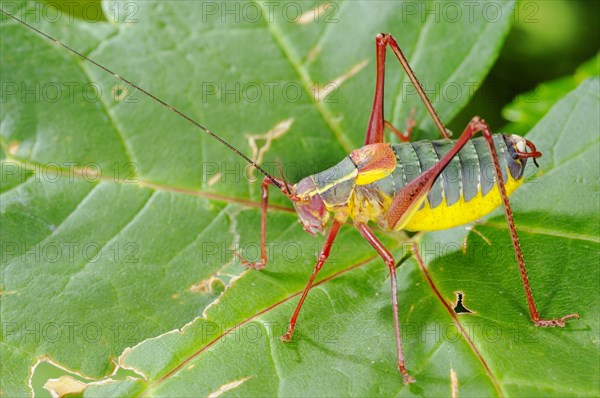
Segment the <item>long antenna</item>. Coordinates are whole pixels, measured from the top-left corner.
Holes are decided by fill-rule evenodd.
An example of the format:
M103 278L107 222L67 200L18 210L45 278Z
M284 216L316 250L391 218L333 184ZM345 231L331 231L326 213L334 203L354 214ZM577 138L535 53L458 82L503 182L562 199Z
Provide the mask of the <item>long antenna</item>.
M0 7L0 11L7 16L24 25L44 37L68 50L72 53L102 69L124 82L140 91L155 101L174 112L222 144L241 157L258 170L276 186L281 190L282 187L272 176L261 167L226 141L176 108L127 79L119 75L111 70L79 52L49 35L41 31L22 20L8 13Z

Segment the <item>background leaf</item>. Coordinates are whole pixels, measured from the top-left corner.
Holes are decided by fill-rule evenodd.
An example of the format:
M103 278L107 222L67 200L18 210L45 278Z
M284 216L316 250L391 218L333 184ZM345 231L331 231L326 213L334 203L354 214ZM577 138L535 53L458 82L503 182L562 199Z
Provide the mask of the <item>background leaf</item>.
M516 134L524 134L530 130L548 111L559 99L575 88L583 81L591 77L600 75L600 54L596 54L596 56L579 66L573 75L563 77L550 81L541 84L532 90L521 94L503 109L503 115L511 122L505 127L507 131L510 131Z
M530 393L511 371L535 363L540 374L533 388L545 389L560 364L541 362L536 356L550 351L560 359L565 339L589 358L597 329L593 281L578 296L570 297L571 285L559 283L564 271L580 277L587 263L592 270L597 253L597 180L593 169L598 130L590 82L559 108L559 113L540 137L549 184L562 197L566 191L596 193L583 207L553 207L549 196L529 213L533 201L519 202L519 196L540 185L529 184L516 194L519 226L535 228L556 219L563 221L555 237L564 247L565 266L557 271L529 260L535 292L557 291L555 310L546 300L544 314L577 310L584 318L572 328L539 332L541 344L513 368L501 351L515 342L493 344L472 337L492 366L487 374L466 340L452 333L453 323L413 262L402 265L399 278L408 365L420 383L407 389L396 372L387 271L354 230L344 227L318 288L314 288L303 311L295 345L284 346L278 341L322 242L303 233L285 199L274 193L272 202L284 207L269 212L270 265L262 272L247 272L231 257L234 247L249 257L257 255L258 185L247 183L245 165L224 148L137 92L118 93L125 87L113 77L80 60L23 27L3 18L1 71L4 94L1 128L3 153L2 172L2 390L7 396L30 394L28 384L33 365L44 358L86 378L105 378L114 371L116 358L136 373L118 373L119 382L89 386L89 395L206 395L228 384L234 394L376 395L383 394L448 395L450 368L458 373L462 395ZM120 23L41 20L37 26L143 86L214 130L249 155L248 135L266 133L283 121L293 119L290 130L272 143L261 164L274 173L277 158L293 180L336 163L350 149L362 145L373 91L375 33L388 30L398 38L419 78L427 85L471 82L482 78L493 62L509 25L511 2L498 3L500 19L492 22L483 18L441 23L421 12L410 18L408 7L422 2L336 3L314 23L302 25L285 19L295 15L276 10L273 21L225 18L194 2L136 3L133 9L121 10L122 2L103 3L104 16L110 21L118 8ZM399 65L390 57L386 113L400 127L417 98L408 94ZM468 291L466 304L497 326L499 317L485 313L487 302L500 306L498 294L479 298L474 289L446 278L444 257L429 264L448 301L458 288ZM514 271L510 281L498 280L508 303L501 305L504 322L528 326L518 278ZM368 61L321 103L312 100L313 84L323 86ZM476 258L466 274L485 282L484 266L493 276L504 276L501 267ZM469 99L465 94L454 102L434 100L442 118L451 119ZM482 232L501 248L497 257L513 268L511 249L494 236L498 226ZM586 394L598 385L569 383L543 392ZM397 235L381 236L399 259L404 251ZM434 134L423 110L419 108L421 135ZM554 241L546 241L540 252L556 258ZM429 239L457 239L465 228ZM593 239L566 241L563 236L581 233ZM581 361L580 378L596 368ZM574 109L590 110L573 120L566 116ZM587 105L568 108L575 97ZM477 250L477 238L469 238L469 248ZM572 214L585 224L567 223ZM50 92L58 85L58 100ZM256 2L264 17L269 12ZM571 131L581 132L573 142Z

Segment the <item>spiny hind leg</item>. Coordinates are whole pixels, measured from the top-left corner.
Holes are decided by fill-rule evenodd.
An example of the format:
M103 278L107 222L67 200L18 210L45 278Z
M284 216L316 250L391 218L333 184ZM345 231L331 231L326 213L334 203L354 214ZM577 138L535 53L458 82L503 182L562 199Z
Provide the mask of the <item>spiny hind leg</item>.
M526 298L530 313L530 318L535 325L543 327L556 327L554 326L564 327L567 320L579 318L579 315L575 313L564 316L560 318L550 319L541 319L534 300L524 260L515 225L512 211L502 176L497 154L490 128L484 121L476 117L470 123L477 131L481 131L485 138L492 156L495 172L495 179L500 192L504 210L514 250L526 296ZM522 157L529 157L527 153L523 153Z
M512 212L506 191L491 131L488 125L478 117L474 117L451 149L438 163L405 186L394 198L388 210L387 223L392 229L399 229L407 223L423 201L434 182L448 164L472 136L478 132L482 132L488 145L494 165L496 183L499 189L514 250L526 296L532 322L538 326L545 327L553 327L557 326L564 327L567 320L579 318L578 314L571 314L555 319L541 319L533 298L524 260L516 229ZM531 157L531 153L523 153L519 155L524 158Z
M450 138L447 130L441 121L434 108L411 68L402 51L393 37L389 34L380 33L376 37L376 49L377 69L375 95L365 141L365 145L384 142L384 135L386 124L394 132L398 135L399 130L393 127L390 123L385 121L383 112L384 106L384 92L385 70L386 49L389 44L414 86L422 100L440 133L445 138ZM402 141L408 141L413 127L408 128L408 134L400 133L399 136ZM410 119L406 126L410 127Z

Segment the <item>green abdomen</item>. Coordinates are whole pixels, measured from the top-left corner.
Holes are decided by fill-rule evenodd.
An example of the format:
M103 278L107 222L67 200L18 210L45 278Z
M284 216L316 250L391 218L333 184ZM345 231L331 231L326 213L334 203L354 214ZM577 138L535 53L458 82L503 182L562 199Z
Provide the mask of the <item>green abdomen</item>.
M501 202L495 179L494 167L489 149L484 137L478 137L470 140L454 159L448 165L437 179L431 189L424 204L404 228L410 230L436 230L449 228L470 222L487 214L496 208ZM397 157L397 167L391 175L372 184L388 196L393 197L408 183L432 167L448 152L455 142L448 140L424 141L391 145ZM510 136L497 133L493 136L503 178L508 194L512 193L522 182L526 161L517 157L507 140L510 140Z

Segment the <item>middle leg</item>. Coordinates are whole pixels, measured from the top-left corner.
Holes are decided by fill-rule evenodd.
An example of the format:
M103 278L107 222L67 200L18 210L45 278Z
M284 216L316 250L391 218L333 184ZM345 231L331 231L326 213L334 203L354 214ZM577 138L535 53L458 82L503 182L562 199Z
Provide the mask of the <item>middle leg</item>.
M396 266L394 258L391 254L373 233L366 223L362 222L356 222L356 226L361 234L371 245L377 252L388 266L390 273L392 296L392 303L395 331L395 335L397 351L397 365L399 370L403 377L405 384L413 383L415 379L411 377L406 369L402 347L398 310L397 288L396 279Z

